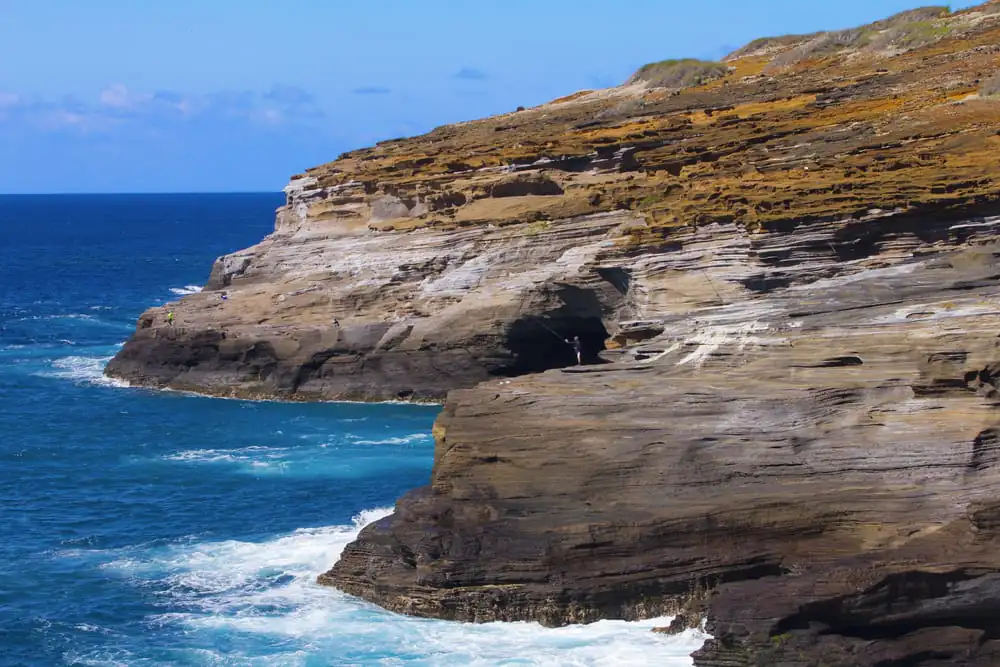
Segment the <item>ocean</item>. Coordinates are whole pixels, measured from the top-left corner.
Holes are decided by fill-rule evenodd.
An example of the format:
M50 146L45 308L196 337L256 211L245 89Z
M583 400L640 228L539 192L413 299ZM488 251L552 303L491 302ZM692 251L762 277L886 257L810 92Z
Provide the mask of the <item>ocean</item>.
M124 387L101 376L143 310L201 289L214 257L256 243L271 230L280 193L217 195L108 195L0 196L0 666L91 665L95 666L546 665L686 665L704 637L695 631L676 637L655 636L649 629L666 621L612 622L548 630L529 623L470 625L398 616L314 583L365 524L387 514L397 496L428 481L434 452L430 429L439 408L407 405L291 404L217 399Z

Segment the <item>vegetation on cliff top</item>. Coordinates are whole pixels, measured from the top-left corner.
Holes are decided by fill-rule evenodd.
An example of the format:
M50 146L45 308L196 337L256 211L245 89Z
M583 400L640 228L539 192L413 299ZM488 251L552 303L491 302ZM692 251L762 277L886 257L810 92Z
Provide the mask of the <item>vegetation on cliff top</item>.
M321 187L349 181L363 183L368 194L384 193L422 204L420 215L381 222L379 229L527 224L615 210L632 210L647 223L629 233L637 243L660 243L679 227L715 223L740 225L751 231L817 219L864 219L871 211L977 210L1000 203L1000 104L973 96L992 97L1000 85L985 81L997 71L995 45L1000 42L1000 2L951 13L941 6L906 12L864 28L811 37L759 40L723 64L692 60L663 61L642 68L632 79L658 83L640 90L629 87L583 92L521 112L438 128L426 135L348 153L341 160L309 171ZM545 195L526 190L518 196L497 197L490 184L520 171L545 173L562 193ZM896 45L879 52L858 48L865 41ZM772 69L774 58L801 59L793 66Z
M644 65L628 80L628 84L645 83L653 87L681 89L702 85L711 81L725 76L728 72L728 68L724 63L694 59L689 58L665 60Z
M941 22L952 14L948 6L929 6L901 12L886 19L863 26L843 30L757 39L727 56L726 61L768 54L775 54L766 69L773 72L800 63L840 53L860 51L884 55L928 45L951 33L951 26Z

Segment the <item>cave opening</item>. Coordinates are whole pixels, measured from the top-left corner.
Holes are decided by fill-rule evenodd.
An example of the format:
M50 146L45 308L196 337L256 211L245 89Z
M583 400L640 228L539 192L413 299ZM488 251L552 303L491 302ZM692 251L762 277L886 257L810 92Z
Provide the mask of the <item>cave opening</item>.
M573 316L551 317L524 317L511 323L507 330L506 346L512 356L512 362L495 370L493 375L511 377L577 365L574 346L566 341L579 335L582 351L582 363L586 366L605 362L598 356L605 348L605 342L609 335L600 317Z

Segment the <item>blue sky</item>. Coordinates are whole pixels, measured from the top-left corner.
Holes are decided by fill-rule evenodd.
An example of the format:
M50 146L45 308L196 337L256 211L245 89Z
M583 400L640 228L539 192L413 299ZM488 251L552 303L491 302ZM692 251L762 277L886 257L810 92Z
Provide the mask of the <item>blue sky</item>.
M377 140L419 133L441 124L503 112L582 89L618 84L643 63L673 57L718 57L756 37L855 26L919 5L905 0L841 0L834 2L715 0L682 3L671 0L283 0L0 0L0 192L260 191L281 189L290 175Z

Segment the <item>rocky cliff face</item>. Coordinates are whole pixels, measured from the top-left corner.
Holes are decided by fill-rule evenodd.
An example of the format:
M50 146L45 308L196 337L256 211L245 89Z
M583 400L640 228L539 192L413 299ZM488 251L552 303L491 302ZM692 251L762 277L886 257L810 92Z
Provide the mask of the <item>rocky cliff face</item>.
M395 515L367 529L323 580L401 612L461 619L537 619L550 624L676 612L695 601L694 614L707 613L717 639L699 665L796 664L866 665L934 647L935 655L995 655L979 614L993 613L1000 599L990 595L997 557L992 513L1000 480L996 375L1000 370L1000 308L996 306L1000 217L940 225L916 218L908 228L889 217L862 224L870 255L846 263L837 256L838 244L857 245L838 225L805 225L789 233L748 239L713 228L690 232L684 251L660 258L663 275L713 274L723 299L710 305L673 296L691 309L643 325L664 333L616 352L616 362L487 383L451 394L440 422L432 485L399 501ZM749 298L729 292L763 258L783 265L783 286ZM781 662L802 649L840 658L831 662Z
M852 31L759 41L732 55L727 73L682 90L651 87L641 80L622 88L582 93L539 107L356 151L293 180L273 234L257 246L218 260L205 291L172 305L177 321L169 327L163 309L150 310L107 372L136 382L223 394L296 398L438 398L451 390L439 423L432 484L399 500L395 514L367 528L322 581L400 612L464 620L531 619L551 624L668 613L707 620L715 638L697 655L699 665L986 665L998 662L999 500L1000 288L1000 102L977 93L1000 63L1000 10L992 4L953 14L932 7ZM577 368L564 336L581 335L589 363Z

